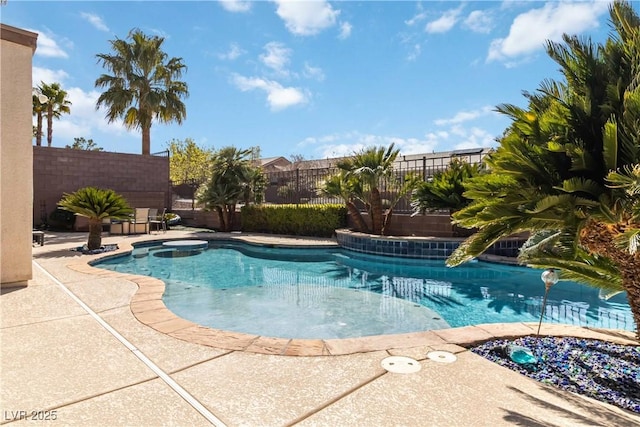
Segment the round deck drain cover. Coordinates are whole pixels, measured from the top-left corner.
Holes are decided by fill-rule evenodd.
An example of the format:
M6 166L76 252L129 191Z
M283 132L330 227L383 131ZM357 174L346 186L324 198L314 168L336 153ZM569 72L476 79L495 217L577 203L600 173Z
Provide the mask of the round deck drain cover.
M439 362L442 363L452 363L456 361L457 357L452 353L444 351L432 351L427 354L427 357L433 361Z
M400 356L391 356L382 360L381 363L382 367L389 372L396 373L414 373L420 371L421 367L420 363L416 360L408 357Z

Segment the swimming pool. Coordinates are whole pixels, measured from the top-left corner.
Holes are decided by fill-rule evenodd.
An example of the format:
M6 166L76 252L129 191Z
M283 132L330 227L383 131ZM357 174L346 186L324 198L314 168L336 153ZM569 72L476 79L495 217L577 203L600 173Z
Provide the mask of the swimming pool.
M539 271L520 267L481 262L475 262L454 268L447 268L442 260L420 260L360 254L336 248L312 249L273 248L228 241L212 241L206 250L177 251L160 246L137 246L130 255L100 261L96 266L120 272L152 276L167 283L163 299L166 306L177 315L193 322L214 328L272 337L322 339L355 337L402 333L488 323L538 322L544 288ZM559 282L549 292L544 321L587 326L634 330L632 315L623 293L605 301L600 299L598 290L570 282Z

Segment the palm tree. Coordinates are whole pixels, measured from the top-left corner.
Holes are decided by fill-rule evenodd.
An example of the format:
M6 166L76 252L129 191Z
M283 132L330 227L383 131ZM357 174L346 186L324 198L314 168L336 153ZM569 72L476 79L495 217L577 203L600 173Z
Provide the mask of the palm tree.
M234 147L225 147L216 152L213 157L211 177L199 192L198 200L205 205L205 209L214 210L218 213L221 225L221 231L232 231L237 203L242 202L249 203L256 189L254 185L259 187L262 181L258 179L256 169L252 164L249 157L253 150L240 150Z
M395 175L393 170L394 162L400 152L392 144L388 147L369 147L337 163L338 173L334 176L324 181L320 188L320 194L342 198L345 202L350 215L355 222L357 231L380 235L384 235L389 227L394 207L399 201L403 197L413 189L417 183L417 177L413 175L408 175L402 178ZM362 204L369 215L371 226L368 227L356 205L358 202ZM394 200L383 200L381 196L381 186L385 189L393 188ZM384 204L388 205L385 211Z
M58 204L59 207L66 210L87 218L89 222L89 233L87 245L89 250L97 249L101 247L101 241L102 223L103 219L122 219L127 218L132 211L125 199L114 191L110 189L101 189L94 187L84 187L73 193L65 193Z
M95 86L106 89L97 100L96 109L104 105L107 109L106 117L110 123L121 118L128 129L140 129L142 133L142 154L150 155L150 132L153 120L165 123L174 121L180 124L186 117L186 108L181 99L188 96L188 88L185 82L178 80L186 69L181 58L174 57L169 59L167 55L162 49L164 38L156 36L149 37L137 29L133 29L128 36L130 42L118 38L110 41L113 54L97 54L98 60L111 74L103 74L95 81Z
M527 110L506 104L499 106L498 111L511 117L512 124L500 141L500 148L486 159L490 174L471 180L464 196L474 200L469 206L453 215L455 222L463 227L479 229L448 260L448 265L456 265L480 254L499 239L514 233L528 232L532 235L520 254L520 260L534 267L562 267L562 277L601 287L612 293L621 290L626 291L636 325L640 327L640 252L638 248L640 229L637 186L640 160L640 87L638 80L640 68L640 19L628 3L616 0L610 7L611 22L615 32L604 45L594 45L591 41L565 35L563 44L548 42L547 52L561 67L564 81L544 80L536 94L524 93L529 102Z
M32 97L33 114L36 118L36 125L34 128L34 135L36 139L36 145L41 146L42 137L42 133L43 115L46 111L46 101L41 103L41 99L44 100L44 96L41 92L39 88L34 88L34 93Z
M47 100L44 104L46 110L47 124L47 143L50 148L52 144L53 126L53 118L59 119L63 113L69 115L71 102L67 98L67 92L62 89L59 83L46 84L42 82L38 89L41 94L47 97Z
M319 196L328 197L336 197L342 199L350 216L355 224L356 231L367 233L370 232L369 228L356 204L356 194L362 194L358 180L350 180L345 170L340 170L339 172L329 177L321 183L317 191Z

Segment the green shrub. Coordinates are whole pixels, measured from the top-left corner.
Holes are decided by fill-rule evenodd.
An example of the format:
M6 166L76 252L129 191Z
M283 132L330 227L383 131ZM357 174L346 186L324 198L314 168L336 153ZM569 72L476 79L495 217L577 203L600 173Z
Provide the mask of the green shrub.
M289 235L323 237L331 237L334 233L335 229L347 227L347 211L345 206L336 204L310 205L291 205L256 205L244 206L241 211L242 230L248 232L258 232Z

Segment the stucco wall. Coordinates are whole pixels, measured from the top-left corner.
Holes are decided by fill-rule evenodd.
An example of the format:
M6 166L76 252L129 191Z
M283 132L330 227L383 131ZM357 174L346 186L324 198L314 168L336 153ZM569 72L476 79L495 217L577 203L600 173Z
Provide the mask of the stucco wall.
M170 206L169 171L169 158L167 157L67 149L68 148L41 147L33 146L34 205L32 214L34 225L40 225L42 214L48 215L53 212L64 193L69 193L86 186L93 186L101 188L109 188L123 195L132 207L145 207L162 209Z
M26 285L32 277L32 198L33 193L32 162L32 56L36 47L37 34L2 24L0 28L1 38L0 53L0 214L0 282L2 287Z

